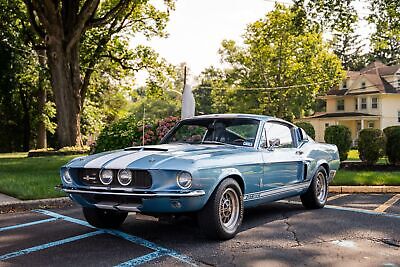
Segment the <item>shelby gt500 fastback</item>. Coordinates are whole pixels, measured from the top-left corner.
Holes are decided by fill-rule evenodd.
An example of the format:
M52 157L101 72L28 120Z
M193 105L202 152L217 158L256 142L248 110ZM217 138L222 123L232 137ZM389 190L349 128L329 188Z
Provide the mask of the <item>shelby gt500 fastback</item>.
M84 216L91 225L103 228L120 226L129 212L137 212L155 216L196 214L201 229L210 237L220 239L231 239L239 230L243 217L244 208L299 195L304 206L313 209L323 207L326 201L329 183L334 177L339 165L338 148L334 145L317 143L308 136L303 129L283 120L267 116L236 114L198 116L180 121L163 139L159 145L133 147L76 158L61 168L62 190L83 207Z

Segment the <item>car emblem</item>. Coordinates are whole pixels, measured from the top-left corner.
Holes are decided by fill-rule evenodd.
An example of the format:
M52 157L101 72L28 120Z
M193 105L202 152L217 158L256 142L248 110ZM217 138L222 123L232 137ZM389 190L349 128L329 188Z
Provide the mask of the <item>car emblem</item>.
M91 181L96 180L96 177L91 177L88 175L84 176L83 179L87 181Z

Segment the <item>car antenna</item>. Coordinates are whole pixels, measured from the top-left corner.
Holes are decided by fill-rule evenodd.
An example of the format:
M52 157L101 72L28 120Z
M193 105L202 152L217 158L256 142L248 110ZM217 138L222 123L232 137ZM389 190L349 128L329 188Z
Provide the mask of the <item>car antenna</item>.
M145 138L144 140L145 136L145 110L146 112L145 107L145 102L143 105L143 119L142 134L142 145L144 148L145 144Z

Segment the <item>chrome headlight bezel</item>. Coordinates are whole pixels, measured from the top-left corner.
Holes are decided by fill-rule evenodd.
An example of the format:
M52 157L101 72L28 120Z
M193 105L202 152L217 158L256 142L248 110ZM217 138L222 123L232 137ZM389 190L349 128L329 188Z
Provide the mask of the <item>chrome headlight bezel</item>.
M114 178L114 174L113 170L107 169L102 169L100 172L99 176L100 182L104 185L109 185L113 182ZM107 175L109 176L107 177L106 178L106 179L110 179L105 181L104 180L104 176ZM111 173L111 178L110 176Z
M62 172L62 180L67 184L72 184L73 182L73 180L71 176L68 168L65 168Z
M118 173L117 178L119 183L123 186L128 186L133 180L133 174L131 170L127 169L122 169L118 171ZM126 176L124 177L121 176L126 175L127 175L129 180L127 181L129 182L123 182L122 179L126 179Z
M178 186L182 189L187 189L191 188L192 184L192 179L193 181L192 175L188 172L184 171L180 171L177 175L176 178L176 182Z

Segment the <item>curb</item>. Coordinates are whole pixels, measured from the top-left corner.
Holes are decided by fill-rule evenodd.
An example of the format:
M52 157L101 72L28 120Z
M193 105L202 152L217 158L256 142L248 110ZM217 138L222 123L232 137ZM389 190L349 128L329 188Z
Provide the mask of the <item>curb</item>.
M382 193L400 193L400 186L329 186L329 192L332 193Z
M67 197L63 197L59 198L45 199L24 201L8 202L0 203L0 214L3 213L7 213L18 212L36 209L49 208L58 208L69 207L73 205L73 202Z

